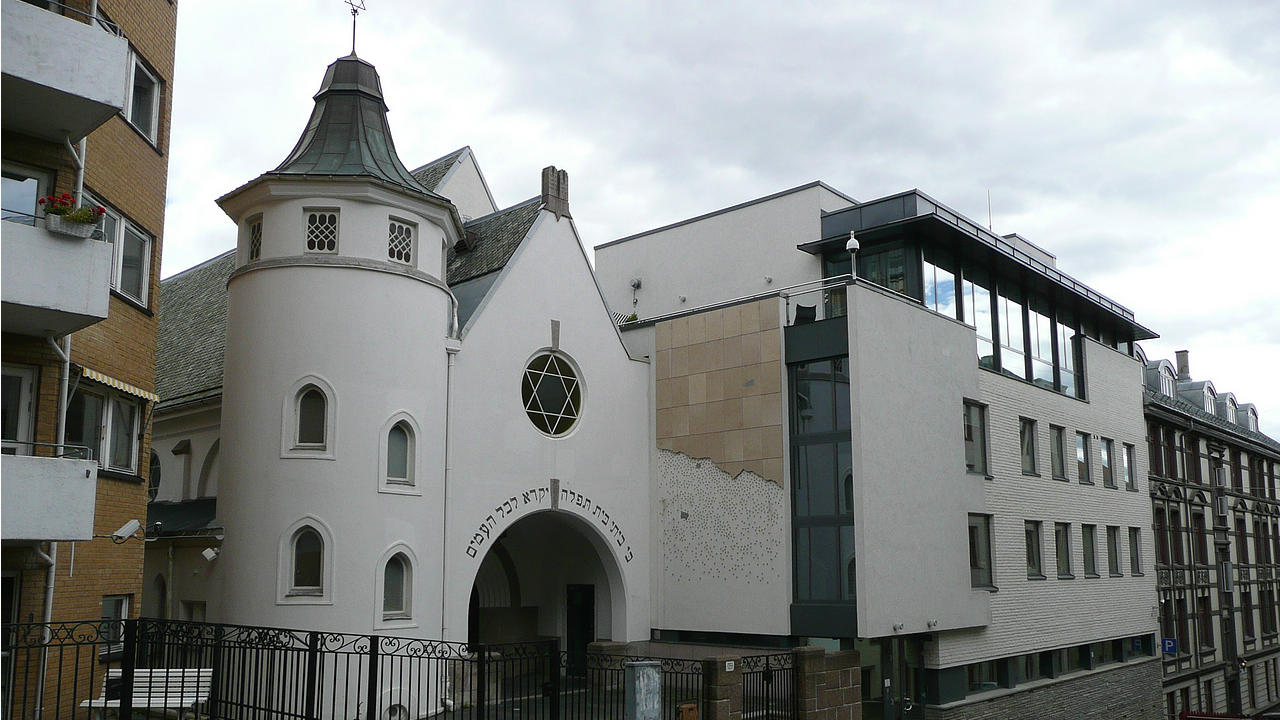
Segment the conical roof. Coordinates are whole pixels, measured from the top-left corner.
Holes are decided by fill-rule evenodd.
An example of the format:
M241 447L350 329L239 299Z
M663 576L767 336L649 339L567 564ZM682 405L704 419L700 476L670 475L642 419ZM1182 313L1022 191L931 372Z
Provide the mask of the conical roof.
M271 174L305 176L360 176L376 178L438 198L412 175L398 158L389 128L379 77L373 65L353 54L337 59L328 67L319 92L314 96L315 106L306 129L291 153Z

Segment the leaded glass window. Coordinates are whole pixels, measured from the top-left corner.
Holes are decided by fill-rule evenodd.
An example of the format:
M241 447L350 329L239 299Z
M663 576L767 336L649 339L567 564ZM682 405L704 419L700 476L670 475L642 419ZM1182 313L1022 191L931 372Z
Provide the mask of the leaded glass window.
M338 245L338 211L306 211L306 248L308 252L317 253L336 253Z
M537 356L526 367L522 384L522 401L529 418L539 430L553 436L565 435L575 424L581 408L581 385L572 366L567 359L554 353L545 353Z

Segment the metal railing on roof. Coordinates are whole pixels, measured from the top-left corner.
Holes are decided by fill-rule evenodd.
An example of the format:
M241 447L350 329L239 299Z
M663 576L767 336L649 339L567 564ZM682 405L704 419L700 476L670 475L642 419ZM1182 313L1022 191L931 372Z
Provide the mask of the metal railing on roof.
M41 448L51 448L51 454L38 457L46 457L89 460L93 460L93 450L87 446L70 444L59 444L9 440L3 440L5 455L16 455L19 448L29 449L27 456L33 455L35 450Z

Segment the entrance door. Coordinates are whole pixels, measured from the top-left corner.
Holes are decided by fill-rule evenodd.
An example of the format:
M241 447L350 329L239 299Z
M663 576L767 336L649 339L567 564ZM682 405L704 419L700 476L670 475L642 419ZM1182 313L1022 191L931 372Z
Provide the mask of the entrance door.
M585 675L585 656L588 644L596 638L595 623L595 600L594 585L586 584L569 584L566 590L566 650L568 654L568 673L575 675Z
M884 683L883 707L885 720L922 720L924 716L922 642L915 637L885 638L881 643L882 665Z

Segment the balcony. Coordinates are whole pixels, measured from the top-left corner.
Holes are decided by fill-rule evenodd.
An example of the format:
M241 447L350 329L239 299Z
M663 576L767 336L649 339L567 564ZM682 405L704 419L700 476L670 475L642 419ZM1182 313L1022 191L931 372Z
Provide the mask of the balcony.
M50 540L61 541L84 541L92 539L94 522L98 465L96 461L68 458L39 457L20 455L4 455L0 460L0 471L3 475L3 495L0 507L3 540L34 541Z
M68 17L18 0L0 0L3 4L2 18L3 128L60 143L65 137L75 142L104 123L123 108L126 100L129 74L129 43L113 25L107 30L101 22L86 23L77 19L78 11L67 9ZM62 7L52 2L49 7Z
M113 253L113 246L109 243L91 239L74 238L50 232L44 228L13 221L0 223L3 235L2 254L0 258L0 289L2 301L3 332L42 336L50 332L60 336L99 322L108 316ZM42 226L44 220L23 218Z

